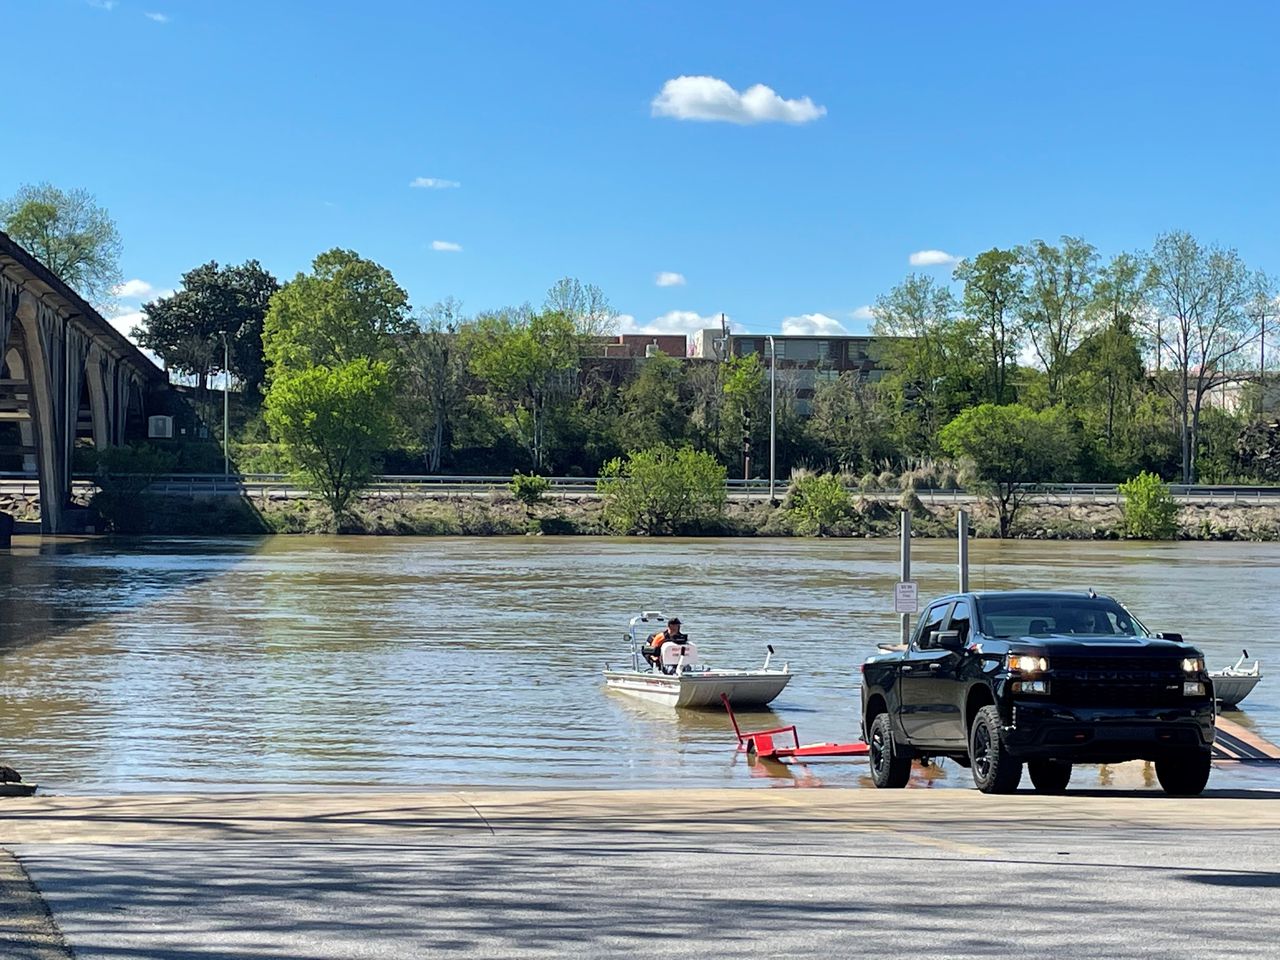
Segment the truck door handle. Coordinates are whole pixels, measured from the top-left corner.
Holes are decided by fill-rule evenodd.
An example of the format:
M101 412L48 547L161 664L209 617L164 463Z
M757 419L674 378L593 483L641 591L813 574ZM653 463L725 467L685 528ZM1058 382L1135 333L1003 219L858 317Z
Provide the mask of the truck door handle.
M936 662L929 664L929 670L934 671L940 669L940 664Z
M901 668L903 673L913 672L914 668L909 665L905 665Z

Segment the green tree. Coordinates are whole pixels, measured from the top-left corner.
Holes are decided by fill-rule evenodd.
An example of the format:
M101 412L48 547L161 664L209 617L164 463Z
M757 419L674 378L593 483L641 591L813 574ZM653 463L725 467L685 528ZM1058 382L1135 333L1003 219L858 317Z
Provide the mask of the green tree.
M1154 382L1167 393L1176 411L1180 428L1183 483L1194 483L1201 416L1208 393L1233 375L1233 367L1239 366L1248 348L1257 343L1258 331L1251 323L1248 308L1256 287L1255 278L1235 250L1203 245L1187 232L1174 232L1158 236L1149 259L1149 309L1142 312L1143 326L1153 343L1157 368L1169 367L1168 375L1158 375Z
M894 410L896 418L896 440L902 454L920 456L935 452L937 433L944 424L974 399L982 377L976 324L957 313L955 300L950 291L928 276L912 274L877 300L873 310L875 320L873 331L880 338L878 362L888 370L879 388Z
M263 329L263 348L273 377L319 365L336 368L358 358L392 362L402 340L415 329L409 314L408 296L387 269L348 250L333 249L315 257L311 274L299 274L272 296Z
M1178 506L1166 484L1156 474L1144 471L1117 487L1124 499L1124 517L1126 532L1129 536L1141 539L1171 539L1176 536L1178 528Z
M723 366L722 385L723 403L721 414L724 443L722 454L725 464L744 464L744 438L750 443L753 474L757 472L756 467L762 463L767 472L768 404L768 388L766 371L758 356L753 355L745 357L731 357Z
M323 498L339 527L354 499L373 477L377 459L392 440L395 425L392 413L394 386L386 363L362 357L335 366L319 365L281 374L273 378L266 398L265 417L274 437L283 444L292 465Z
M862 473L895 456L889 411L874 387L861 381L854 372L844 372L836 379L819 381L815 386L810 415L806 427L815 445L819 447L833 466Z
M1081 239L1063 236L1058 247L1039 240L1017 250L1026 287L1016 301L1021 313L1021 323L1046 374L1049 404L1057 404L1062 398L1071 359L1082 338L1088 334L1093 302L1098 256L1095 248Z
M642 449L663 444L677 446L688 438L690 414L684 392L686 365L683 361L660 354L643 360L635 377L623 388L622 397L623 409L618 431L625 449Z
M0 202L0 227L60 279L95 304L106 305L110 301L113 289L121 280L119 265L121 242L116 225L105 209L98 205L93 195L82 189L62 190L47 183L22 185L12 197Z
M221 333L227 332L231 372L241 382L246 399L257 399L265 374L262 340L264 319L272 296L280 289L277 280L254 259L240 265L220 267L214 260L184 273L179 291L143 305L144 321L132 331L138 342L158 355L170 369L197 377L198 388L204 392L212 375L222 371L224 355Z
M832 474L806 474L792 481L788 491L786 508L798 533L808 536L827 536L836 525L850 516L853 508L852 498L838 477Z
M543 308L543 313L558 314L569 319L579 334L590 339L594 339L612 336L617 329L617 316L604 292L596 285L582 282L575 278L567 277L560 280L549 289Z
M422 319L417 330L405 339L402 354L405 383L401 417L422 445L424 467L430 473L438 473L454 427L463 413L462 407L467 401L467 379L468 373L467 340L458 334L466 322L461 313L461 304L450 298L433 306Z
M1024 331L1019 318L1024 278L1020 255L1017 251L993 248L972 259L961 260L954 273L955 279L963 284L963 305L966 315L975 326L979 341L983 344L984 362L987 372L987 397L996 404L1003 404L1012 397L1009 370L1016 366L1017 356L1023 342Z
M480 316L467 330L471 372L483 381L487 398L503 414L510 429L527 452L534 471L543 469L549 457L548 424L574 395L581 352L580 334L571 319L560 313L529 314L518 309Z
M1000 537L1008 537L1018 511L1036 484L1059 481L1067 478L1075 459L1076 439L1067 420L1057 408L1036 412L1021 404L999 405L985 403L964 411L942 429L940 438L943 449L953 456L970 462L977 480L975 487L986 496L997 513Z
M602 469L597 489L603 499L605 521L619 533L658 535L702 532L722 520L726 498L724 467L710 454L683 447L658 446L609 461Z

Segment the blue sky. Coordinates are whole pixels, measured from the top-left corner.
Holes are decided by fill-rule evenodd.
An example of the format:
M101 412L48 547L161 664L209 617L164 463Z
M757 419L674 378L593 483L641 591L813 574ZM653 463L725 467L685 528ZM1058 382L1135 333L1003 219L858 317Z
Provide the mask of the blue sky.
M145 288L164 290L198 262L257 259L285 280L330 246L351 247L389 267L420 308L451 294L472 311L541 298L557 277L572 275L601 286L631 327L689 329L724 310L738 329L768 332L784 327L866 329L865 306L911 271L910 254L932 250L955 256L1067 233L1083 235L1106 253L1146 248L1158 232L1178 228L1238 248L1251 265L1280 273L1280 201L1277 190L1280 5L1265 3L975 3L946 5L582 2L461 3L299 0L3 0L10 99L0 134L0 195L38 179L92 190L120 224L129 286L120 310L134 310ZM664 271L684 281L660 287ZM949 277L949 265L920 267Z

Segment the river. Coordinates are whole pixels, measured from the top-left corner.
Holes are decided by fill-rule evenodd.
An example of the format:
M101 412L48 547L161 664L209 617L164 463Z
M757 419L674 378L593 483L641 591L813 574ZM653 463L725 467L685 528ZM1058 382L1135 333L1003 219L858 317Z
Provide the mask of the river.
M751 763L734 752L727 717L650 706L602 689L599 668L629 661L621 639L627 617L641 607L677 612L712 664L755 665L771 641L797 676L770 712L747 717L750 726L796 723L804 740L856 740L859 664L878 642L898 634L891 598L897 569L897 543L865 540L505 538L279 538L178 539L128 543L16 539L12 550L0 552L0 757L51 793L257 789L388 788L866 784L866 763L829 762L796 768ZM970 579L974 588L1095 588L1123 600L1151 629L1180 631L1204 649L1212 667L1235 661L1241 647L1280 670L1280 544L1167 543L973 542ZM916 540L912 566L923 599L954 588L954 543ZM1261 683L1235 719L1280 742L1280 679ZM1137 765L1079 769L1072 786L1152 786L1150 770ZM1218 768L1211 783L1225 785L1280 781L1269 770ZM968 772L947 764L916 776L916 786L968 785Z

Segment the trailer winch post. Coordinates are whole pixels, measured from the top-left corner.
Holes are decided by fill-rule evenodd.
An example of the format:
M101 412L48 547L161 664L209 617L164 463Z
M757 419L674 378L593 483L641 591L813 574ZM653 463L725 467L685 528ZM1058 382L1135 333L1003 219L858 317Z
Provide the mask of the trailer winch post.
M957 521L958 533L958 592L965 593L969 591L969 546L968 542L969 522L969 515L967 510L961 509L958 513Z

